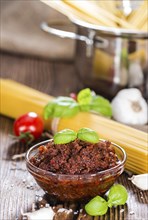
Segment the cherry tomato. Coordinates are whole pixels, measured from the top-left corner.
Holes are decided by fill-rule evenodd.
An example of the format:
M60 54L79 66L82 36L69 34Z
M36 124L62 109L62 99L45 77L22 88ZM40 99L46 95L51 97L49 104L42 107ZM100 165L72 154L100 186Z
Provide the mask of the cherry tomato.
M17 136L19 136L20 140L27 142L32 140L37 139L41 136L42 132L43 132L44 126L42 118L41 118L34 112L30 112L23 115L16 119L13 126L14 134Z
M72 93L71 92L69 96L75 100L77 101L77 94L73 92Z

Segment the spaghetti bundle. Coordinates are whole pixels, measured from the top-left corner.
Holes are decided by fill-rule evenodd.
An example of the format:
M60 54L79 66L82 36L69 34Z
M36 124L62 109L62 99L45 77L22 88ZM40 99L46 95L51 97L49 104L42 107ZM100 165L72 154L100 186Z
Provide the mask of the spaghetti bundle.
M137 8L132 10L132 11L127 17L124 13L124 11L125 10L121 9L121 3L119 6L119 1L111 0L107 1L101 0L86 0L82 1L72 0L61 0L57 1L51 0L40 0L43 2L56 10L57 10L70 18L73 16L78 19L97 25L109 27L116 27L130 29L134 29L143 31L147 31L148 23L148 13L147 9L148 5L148 1L146 0L141 1L141 4L138 4Z
M48 102L54 99L52 98L55 98L51 96L41 92L29 87L9 79L0 79L0 85L1 87L0 91L1 103L0 114L2 114L12 118L17 118L22 115L26 113L31 111L35 112L43 118L43 109ZM47 120L49 121L44 121L46 127L47 125L48 129L51 129L50 124L51 126L51 120Z

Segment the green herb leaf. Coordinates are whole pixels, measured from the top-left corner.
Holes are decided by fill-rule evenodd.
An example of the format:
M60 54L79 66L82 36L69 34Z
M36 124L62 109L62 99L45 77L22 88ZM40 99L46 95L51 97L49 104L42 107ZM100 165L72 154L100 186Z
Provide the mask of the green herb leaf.
M79 140L80 138L80 140L92 143L98 143L99 141L99 137L97 133L93 130L89 128L82 128L78 131L77 136Z
M54 101L56 103L62 103L66 104L67 102L67 104L76 103L76 101L72 98L70 97L61 96L57 97Z
M110 117L112 116L112 108L110 102L106 99L101 96L93 96L92 99L92 103L91 101L90 108L91 110L96 112L100 114L105 116Z
M43 114L44 115L44 119L47 120L48 118L53 116L54 109L55 107L55 103L51 102L50 102L45 106Z
M88 112L90 111L98 113L104 116L111 117L112 115L112 108L110 102L106 99L101 96L97 96L93 94L89 88L88 88L81 90L78 94L77 98L78 102L76 102L73 98L69 97L60 96L51 102L47 103L49 104L45 106L44 111L44 118L46 119L56 117L60 118L65 117L71 117L75 115L80 111Z
M58 97L58 98L54 100L55 106L54 105L53 117L67 117L68 115L68 118L71 114L72 116L77 113L78 113L78 106L75 100L69 97L65 97L62 96Z
M85 209L88 214L92 216L100 216L106 214L106 213L108 209L107 203L106 200L99 196L96 196L85 205Z
M44 109L44 118L47 119L50 117L69 117L73 116L78 113L80 109L79 110L79 106L77 102L73 99L69 97L65 97L61 96L57 98L51 102L46 105Z
M89 88L87 88L82 90L78 93L77 97L78 103L81 105L85 105L90 104L92 98L91 91Z
M88 105L80 105L79 108L80 106L80 111L87 112L89 112L91 110L90 105L86 104Z
M71 117L75 115L80 111L79 106L77 103L73 103L69 106L67 106L69 107L65 109L62 114L61 117Z
M54 143L57 144L65 144L69 143L73 141L77 138L77 133L74 131L70 129L65 129L55 134L53 138L54 139Z
M110 207L120 205L124 205L126 203L128 196L127 190L126 189L123 185L117 184L116 184L112 186L109 191L108 198L108 207Z
M56 118L61 117L62 117L63 112L68 108L68 106L63 104L64 103L58 103L54 105L54 108L53 112L52 117L58 117Z

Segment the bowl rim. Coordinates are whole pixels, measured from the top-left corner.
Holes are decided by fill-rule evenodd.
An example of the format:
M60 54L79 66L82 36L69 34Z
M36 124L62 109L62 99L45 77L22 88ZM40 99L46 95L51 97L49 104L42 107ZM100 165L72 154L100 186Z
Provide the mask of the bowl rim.
M53 138L49 139L44 141L42 141L34 145L29 149L27 151L25 157L26 165L29 164L32 168L36 169L36 173L39 175L41 174L38 172L44 172L44 175L48 174L49 175L61 177L66 177L70 178L70 177L74 178L78 178L83 177L81 178L88 177L93 177L101 174L105 174L107 172L112 172L112 171L117 169L122 166L124 166L125 163L127 158L127 155L125 151L122 147L117 144L114 144L116 143L110 141L113 146L117 148L121 151L123 155L123 159L120 163L113 167L112 168L97 172L93 174L63 174L55 173L45 170L39 168L32 164L29 159L29 155L32 150L38 146L38 147L44 144L46 144L54 139L51 139ZM107 140L103 139L99 139L99 141L105 142Z

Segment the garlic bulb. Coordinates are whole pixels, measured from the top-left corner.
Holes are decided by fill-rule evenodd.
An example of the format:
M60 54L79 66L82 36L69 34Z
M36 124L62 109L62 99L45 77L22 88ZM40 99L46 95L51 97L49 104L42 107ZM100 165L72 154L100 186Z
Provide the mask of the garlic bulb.
M142 174L138 175L134 175L130 178L127 178L132 181L132 183L138 187L139 189L144 190L148 190L148 174Z
M135 88L130 88L128 89L124 89L118 92L118 93L113 99L111 103L112 107L113 114L113 118L118 121L122 123L134 125L142 125L147 123L148 121L148 108L147 104L140 91L141 90L139 90Z

